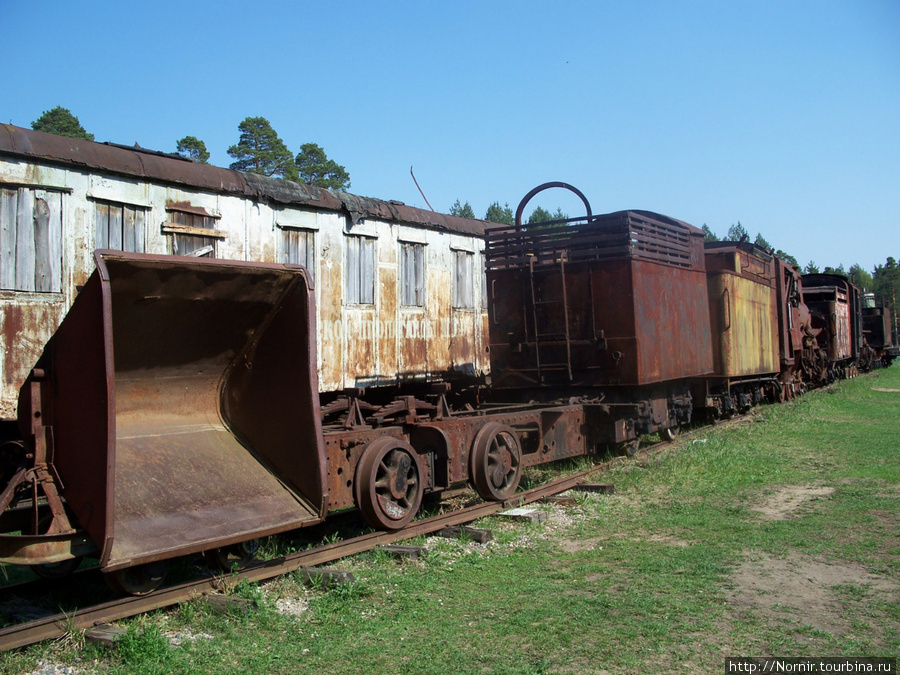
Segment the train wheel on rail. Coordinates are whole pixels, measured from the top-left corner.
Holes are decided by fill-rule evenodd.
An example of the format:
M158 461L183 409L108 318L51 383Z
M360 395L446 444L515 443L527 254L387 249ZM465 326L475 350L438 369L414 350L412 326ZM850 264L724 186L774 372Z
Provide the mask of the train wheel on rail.
M163 560L135 566L105 574L106 583L117 593L137 596L146 595L156 590L162 585L169 568L169 560Z
M661 440L670 442L675 440L678 435L680 430L678 426L672 427L659 430L659 435Z
M260 547L260 539L252 539L247 541L225 547L218 548L203 552L204 560L210 568L226 571L230 571L234 564L242 565L254 559Z
M406 526L412 519L420 507L424 490L422 469L416 451L405 441L391 437L375 440L367 446L357 467L354 484L354 492L357 505L369 525L377 529L397 530Z
M471 455L470 476L476 491L485 501L501 501L511 496L518 486L521 477L522 465L521 447L517 435L511 427L493 422L485 425L478 433L474 441Z

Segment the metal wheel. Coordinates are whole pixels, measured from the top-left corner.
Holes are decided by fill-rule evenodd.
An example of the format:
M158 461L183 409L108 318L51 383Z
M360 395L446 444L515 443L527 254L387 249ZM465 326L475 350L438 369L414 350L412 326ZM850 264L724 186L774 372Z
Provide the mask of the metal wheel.
M82 555L77 557L68 559L55 563L44 563L31 566L30 569L39 577L50 580L62 579L72 574L80 565L83 559Z
M208 566L214 569L225 571L230 571L235 564L242 565L254 559L260 547L260 539L252 539L247 541L225 547L218 548L203 552L204 559Z
M377 529L397 530L407 525L415 515L420 506L424 489L422 471L416 452L407 442L394 438L382 438L368 444L357 467L354 484L354 492L357 505L369 525Z
M162 585L169 568L169 560L164 560L127 568L106 574L105 579L112 590L120 594L141 596L146 595L156 590Z
M675 440L678 435L680 430L676 425L675 427L666 428L659 431L659 435L661 440L670 442Z
M72 574L80 565L83 560L84 556L77 556L75 557L55 562L42 563L30 566L30 569L38 576L44 579L51 580L62 579ZM53 520L53 516L48 514L40 519L38 525L38 531L34 534L46 534Z
M497 423L488 423L478 433L473 443L470 466L470 477L477 492L485 501L501 501L511 496L518 486L522 469L522 454L518 438L513 428Z

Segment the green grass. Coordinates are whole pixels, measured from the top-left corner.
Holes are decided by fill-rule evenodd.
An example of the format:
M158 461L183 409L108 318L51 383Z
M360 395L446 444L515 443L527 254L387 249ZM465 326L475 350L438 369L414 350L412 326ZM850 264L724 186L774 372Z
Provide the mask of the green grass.
M759 408L751 421L704 430L661 451L616 461L602 481L615 483L616 495L579 495L576 508L545 507L551 515L546 524L528 525L492 517L475 524L495 532L491 544L423 538L430 551L424 560L399 562L376 550L339 563L357 576L357 583L329 590L305 588L291 577L260 586L240 586L235 593L258 601L258 612L218 615L202 600L125 622L129 635L114 652L86 646L73 638L0 656L1 672L29 672L40 659L79 666L90 672L135 673L449 673L722 672L725 656L898 655L900 646L900 470L900 393L874 391L873 387L900 389L900 365L805 396L787 405ZM278 600L302 599L309 608L296 616L279 612ZM172 647L168 636L187 630L191 637ZM798 593L811 592L809 602L796 602L790 584Z

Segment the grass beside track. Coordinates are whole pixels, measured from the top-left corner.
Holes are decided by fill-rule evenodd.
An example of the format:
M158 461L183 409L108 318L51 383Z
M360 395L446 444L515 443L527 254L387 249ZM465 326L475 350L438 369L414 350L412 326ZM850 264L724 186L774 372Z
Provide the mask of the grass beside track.
M236 593L259 602L258 612L219 615L203 600L121 623L129 632L114 651L85 645L79 635L0 656L0 672L65 672L178 673L614 673L723 672L726 656L898 656L900 645L900 365L815 392L786 405L759 408L747 421L702 431L662 449L649 448L633 459L620 458L600 480L616 484L616 495L579 495L576 507L544 506L549 519L543 524L526 524L493 517L474 524L494 531L489 544L431 538L411 542L429 547L424 560L399 562L380 552L363 553L338 565L355 573L356 583L328 590L307 587L289 577L260 586L240 586Z

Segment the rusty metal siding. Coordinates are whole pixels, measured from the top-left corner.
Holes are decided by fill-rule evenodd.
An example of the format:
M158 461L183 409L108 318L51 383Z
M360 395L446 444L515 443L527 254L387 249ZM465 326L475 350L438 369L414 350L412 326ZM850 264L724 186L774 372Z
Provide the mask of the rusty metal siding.
M520 226L488 230L487 237L488 290L493 300L490 346L493 382L501 387L544 385L641 385L708 374L712 369L708 306L701 231L677 220L639 210L592 217L584 223L530 229Z
M778 310L779 352L782 366L787 370L791 366L795 365L796 355L803 350L803 324L808 322L808 310L802 302L801 285L801 274L793 269L790 265L775 257L776 273L776 294Z
M190 263L168 257L106 252L37 364L53 374L41 382L45 423L53 426L56 468L69 506L101 549L101 566L110 569L202 550L297 527L324 518L324 459L316 382L313 295L305 273L298 269L209 260Z
M118 248L160 255L207 248L220 259L267 262L303 255L316 282L319 335L319 381L323 392L339 391L345 387L391 385L411 376L440 380L448 369L479 375L487 371L485 305L477 296L471 309L453 310L453 247L473 252L477 266L472 275L482 275L483 223L420 210L397 203L368 199L213 167L199 166L166 156L59 137L0 125L0 183L5 191L52 192L60 201L61 249L50 277L60 279L57 294L0 290L0 310L21 306L22 314L8 314L2 345L3 365L0 418L12 418L21 381L93 270L92 252L97 248ZM425 311L416 317L400 309L397 255L401 240L425 245ZM374 243L373 263L361 282L369 289L365 305L348 305L346 270L347 242L352 236L364 236ZM0 275L15 268L1 264ZM10 217L2 215L3 226L9 228Z
M772 256L751 244L735 242L714 242L706 244L706 265L708 272L708 290L715 375L728 378L777 373L780 369L778 343L778 313L776 293L775 263Z
M777 313L774 288L758 284L734 274L711 274L708 281L711 324L713 328L713 347L715 376L735 377L778 372L779 366L777 343Z
M826 274L811 274L802 276L803 286L803 299L810 311L812 328L815 333L819 346L826 351L829 362L839 362L855 358L858 352L858 329L855 312L859 302L859 291L843 276Z

